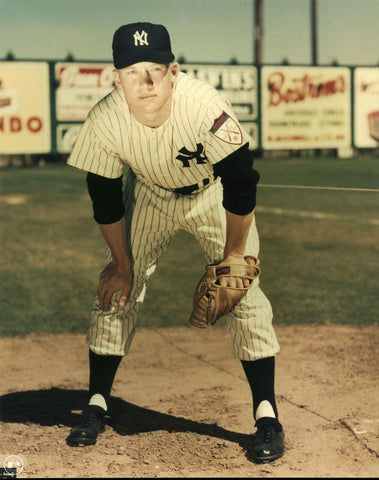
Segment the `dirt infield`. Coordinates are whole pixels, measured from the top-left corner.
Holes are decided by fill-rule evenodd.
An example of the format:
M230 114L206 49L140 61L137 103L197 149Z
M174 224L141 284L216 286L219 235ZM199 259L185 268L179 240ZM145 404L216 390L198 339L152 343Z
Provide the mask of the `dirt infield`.
M66 445L66 437L85 403L88 376L87 349L83 335L31 335L25 338L0 338L0 361L2 367L0 461L8 466L11 459L18 468L18 477L93 477L374 477L378 476L379 426L377 360L378 326L361 328L326 325L316 326L276 327L282 350L277 358L277 375L276 388L279 412L286 436L286 451L283 457L271 464L257 465L251 462L248 451L250 434L254 431L250 391L239 362L232 356L229 333L224 327L210 328L204 331L193 328L173 328L153 330L138 329L130 354L122 362L115 381L112 400L112 417L96 445L84 448L73 448Z

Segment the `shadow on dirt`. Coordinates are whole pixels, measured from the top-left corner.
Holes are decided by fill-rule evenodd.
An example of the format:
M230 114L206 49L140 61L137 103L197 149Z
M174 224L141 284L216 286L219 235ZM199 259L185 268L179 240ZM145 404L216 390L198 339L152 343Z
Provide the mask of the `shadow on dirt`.
M66 390L59 387L46 390L34 390L7 394L0 397L0 421L6 423L37 424L43 426L52 426L57 425L71 427L75 425L81 412L88 400L88 392L83 390ZM141 407L127 402L117 397L111 397L110 412L106 422L120 435L132 435L160 430L170 432L189 432L212 437L236 443L246 450L251 440L251 436L227 430L215 424L203 423Z

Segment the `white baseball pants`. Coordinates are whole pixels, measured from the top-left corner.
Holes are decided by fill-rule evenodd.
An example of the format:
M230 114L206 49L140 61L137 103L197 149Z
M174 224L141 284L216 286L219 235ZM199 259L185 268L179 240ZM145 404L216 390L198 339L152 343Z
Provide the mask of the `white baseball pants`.
M94 301L87 341L91 350L100 355L127 355L135 332L139 312L145 296L147 280L154 273L159 258L179 230L184 230L194 235L201 245L205 253L207 263L219 263L222 259L225 242L226 222L225 210L222 205L222 186L220 180L190 195L179 195L155 185L149 185L129 171L125 182L124 195L126 210L127 239L133 270L133 285L128 301L123 309L118 306L119 293L114 295L109 311L103 311L100 307L98 299ZM270 302L260 288L258 277L246 295L226 318L231 335L234 355L241 360L254 360L274 356L280 349L272 323L273 314ZM246 254L258 256L259 248L259 239L254 219L246 246ZM109 249L107 261L111 260ZM188 317L192 306L189 305ZM199 279L203 273L199 271Z

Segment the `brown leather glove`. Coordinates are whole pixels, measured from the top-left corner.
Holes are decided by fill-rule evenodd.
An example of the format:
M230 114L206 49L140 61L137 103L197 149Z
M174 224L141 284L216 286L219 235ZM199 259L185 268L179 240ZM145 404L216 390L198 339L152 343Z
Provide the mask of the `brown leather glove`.
M259 265L259 260L253 256L245 256L246 265L234 264L218 264L206 266L206 272L199 282L195 290L193 300L193 310L189 320L192 325L201 328L206 328L209 323L213 325L221 317L229 313L232 309L246 294L251 287L254 279L258 278L261 272ZM221 286L219 282L221 277L236 277L248 280L249 286L242 288L236 288Z

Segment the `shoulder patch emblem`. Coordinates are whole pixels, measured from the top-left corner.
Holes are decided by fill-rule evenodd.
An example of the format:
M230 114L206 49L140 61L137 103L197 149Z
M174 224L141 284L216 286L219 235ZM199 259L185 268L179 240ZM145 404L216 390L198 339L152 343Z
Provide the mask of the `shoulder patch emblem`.
M240 128L236 121L232 118L224 111L223 111L221 115L215 120L213 125L209 131L215 136L221 140L227 143L235 145L241 145L243 141L242 133Z

